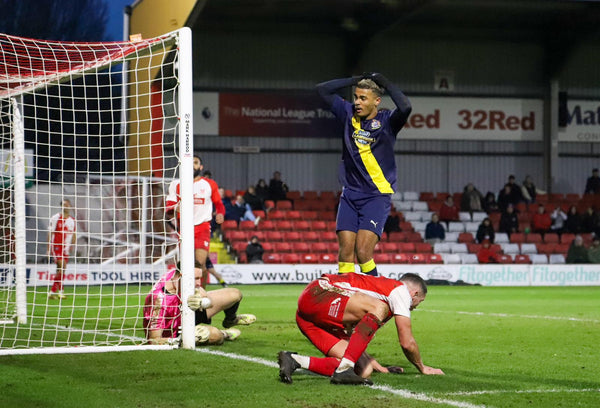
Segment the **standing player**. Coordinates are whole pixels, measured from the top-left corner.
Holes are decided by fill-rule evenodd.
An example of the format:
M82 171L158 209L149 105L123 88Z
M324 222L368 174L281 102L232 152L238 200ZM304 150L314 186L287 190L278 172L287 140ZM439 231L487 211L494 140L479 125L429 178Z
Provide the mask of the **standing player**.
M56 265L56 272L53 285L48 296L51 299L63 299L67 297L63 292L63 280L64 274L69 258L71 249L74 245L76 241L76 220L70 215L72 206L70 200L66 199L61 202L62 212L57 213L51 217L50 221L48 239L48 255L54 258Z
M207 292L201 288L202 270L195 267L195 294L189 297L187 302L189 307L196 312L195 321L196 327L195 331L197 344L222 344L226 339L231 341L240 336L240 331L231 327L237 325L249 325L256 321L256 316L249 314L236 315L243 295L236 288L228 288ZM163 344L178 337L181 323L181 310L182 302L180 297L181 289L181 272L173 265L163 277L155 284L145 300L143 325L148 341L153 344ZM211 325L213 316L222 311L226 314L223 323L224 330L220 330Z
M374 369L384 372L403 372L399 367L385 369L365 353L366 348L378 329L393 317L396 325L399 342L406 357L422 374L444 374L442 370L426 366L422 361L418 346L412 332L410 316L412 311L425 299L427 292L426 284L418 274L406 273L399 280L351 273L335 275L326 274L309 284L299 297L296 319L298 326L304 335L326 356L322 358L303 356L291 352L281 351L278 356L281 382L292 383L291 374L298 368L303 368L319 374L330 376L332 384L372 384L368 377Z
M377 270L373 258L374 249L382 234L386 220L391 208L391 196L396 189L397 172L394 154L396 135L403 127L411 111L411 105L407 97L383 75L376 73L368 73L356 77L332 80L317 85L317 91L343 125L343 151L339 171L339 180L343 187L338 211L336 228L339 242L339 273L354 272L354 259L357 259L362 272L377 276ZM388 91L397 108L392 111L378 109L384 89ZM341 89L354 85L353 103L347 102L335 93Z
M217 183L213 180L209 178L202 177L203 166L200 156L194 155L193 163L194 179L193 189L194 203L194 242L196 266L202 269L205 274L208 274L206 262L208 255L210 243L211 222L213 211L213 204L216 213L215 220L217 224L222 224L224 220L225 209L220 196ZM180 180L173 180L169 186L168 195L166 199L166 210L167 214L173 212L177 214L179 220L180 192Z

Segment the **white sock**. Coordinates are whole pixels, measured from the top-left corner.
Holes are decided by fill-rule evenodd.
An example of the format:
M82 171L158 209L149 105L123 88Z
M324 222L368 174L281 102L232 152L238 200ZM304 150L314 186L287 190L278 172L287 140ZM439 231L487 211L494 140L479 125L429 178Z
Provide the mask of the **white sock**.
M309 369L310 357L296 354L291 354L291 356L294 360L300 364L301 368L305 369Z
M351 368L353 369L355 365L355 363L343 357L337 369L336 368L336 372L341 372Z

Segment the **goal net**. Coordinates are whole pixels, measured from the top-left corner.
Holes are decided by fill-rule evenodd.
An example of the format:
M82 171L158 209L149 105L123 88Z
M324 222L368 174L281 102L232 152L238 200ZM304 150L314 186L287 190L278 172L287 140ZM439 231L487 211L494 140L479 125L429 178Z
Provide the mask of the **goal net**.
M193 138L192 127L191 33L188 28L158 37L130 42L91 43L70 43L35 40L0 34L0 227L0 354L36 352L66 352L86 350L139 349L146 341L142 325L144 300L151 287L167 270L167 266L181 260L183 273L183 298L193 292L193 246L178 243L193 241L193 231L185 225L192 208L191 198ZM181 230L179 235L165 217L164 204L169 182L181 174ZM191 311L183 310L183 347L193 346L193 317Z

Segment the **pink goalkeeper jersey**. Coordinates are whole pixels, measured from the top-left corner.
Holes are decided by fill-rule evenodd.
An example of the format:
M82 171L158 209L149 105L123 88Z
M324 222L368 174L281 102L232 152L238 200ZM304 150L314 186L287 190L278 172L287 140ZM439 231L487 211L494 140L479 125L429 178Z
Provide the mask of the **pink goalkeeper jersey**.
M181 323L181 313L180 309L181 301L179 295L165 292L165 286L167 281L171 279L175 272L175 267L170 267L169 271L154 285L150 293L146 296L144 308L144 327L146 331L151 330L163 330L162 337L177 337Z

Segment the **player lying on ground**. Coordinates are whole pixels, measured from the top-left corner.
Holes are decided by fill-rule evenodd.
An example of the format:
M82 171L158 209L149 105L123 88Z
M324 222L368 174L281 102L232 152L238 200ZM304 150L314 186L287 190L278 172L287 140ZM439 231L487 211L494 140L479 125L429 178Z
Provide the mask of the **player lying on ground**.
M299 297L296 319L301 332L327 357L322 358L303 356L293 352L281 351L278 355L281 382L292 383L292 373L298 368L303 368L319 374L330 376L333 384L373 384L368 378L373 370L384 372L403 372L397 366L391 369L383 367L365 352L368 345L378 329L393 317L397 328L398 338L403 351L409 361L423 374L444 374L442 370L430 367L423 363L418 346L412 332L410 314L426 297L427 289L425 282L418 274L406 273L398 280L353 273L339 275L327 274L309 284Z
M201 268L195 268L195 294L189 297L187 301L188 307L196 312L195 320L196 328L196 344L221 344L226 340L233 340L240 336L240 330L231 327L238 325L249 325L256 321L256 317L251 314L236 314L242 298L242 292L235 288L226 288L207 292L201 286L202 272ZM178 337L181 323L181 312L182 302L180 297L181 289L181 272L173 265L169 270L153 287L150 293L146 296L144 308L144 318L143 323L147 338L151 344L165 344ZM211 325L212 317L222 311L226 314L222 324L225 330L220 330Z

